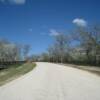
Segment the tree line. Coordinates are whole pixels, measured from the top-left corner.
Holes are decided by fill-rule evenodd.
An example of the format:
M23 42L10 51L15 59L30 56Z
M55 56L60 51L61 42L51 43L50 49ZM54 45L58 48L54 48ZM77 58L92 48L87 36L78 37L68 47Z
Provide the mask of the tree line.
M98 25L93 25L90 27L78 27L76 28L72 31L67 34L63 34L63 33L56 35L54 38L55 41L53 45L48 48L46 52L45 52L40 55L36 55L32 56L32 59L36 61L44 61L49 62L66 63L82 64L93 65L100 65L100 26Z
M6 67L12 64L18 63L22 63L26 60L27 60L28 55L30 48L30 46L28 45L23 45L12 43L4 39L1 39L0 42L0 68Z

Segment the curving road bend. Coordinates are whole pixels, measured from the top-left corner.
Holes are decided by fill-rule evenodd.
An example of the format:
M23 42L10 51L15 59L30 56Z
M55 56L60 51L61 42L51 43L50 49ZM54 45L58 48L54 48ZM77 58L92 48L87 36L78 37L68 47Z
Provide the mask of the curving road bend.
M0 88L0 100L100 100L100 77L84 71L77 69L66 66L68 67L66 67L62 65L60 65L49 63L38 62L37 65L37 66L34 70L19 78L1 87Z

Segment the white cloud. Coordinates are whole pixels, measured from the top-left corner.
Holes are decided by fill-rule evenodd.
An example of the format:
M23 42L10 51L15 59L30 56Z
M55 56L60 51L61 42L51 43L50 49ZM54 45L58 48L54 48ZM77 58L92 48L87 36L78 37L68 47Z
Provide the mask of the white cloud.
M26 0L9 0L9 2L16 4L25 4Z
M5 0L0 0L0 2L5 2Z
M73 20L73 23L77 25L77 26L86 27L87 25L87 21L86 21L83 19L77 18Z
M60 34L60 33L55 30L56 29L51 29L49 35L52 36L56 36Z
M2 3L6 3L7 2L11 4L17 4L18 5L27 3L26 2L26 0L0 0Z

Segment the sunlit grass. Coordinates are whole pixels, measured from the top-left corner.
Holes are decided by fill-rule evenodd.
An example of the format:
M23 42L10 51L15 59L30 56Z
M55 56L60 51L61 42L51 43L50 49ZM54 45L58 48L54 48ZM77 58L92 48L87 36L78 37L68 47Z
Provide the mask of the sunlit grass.
M32 70L36 65L35 63L31 63L30 62L20 65L18 64L17 66L17 64L12 66L7 69L1 70L0 73L0 86L6 84L6 83L11 81L19 77Z

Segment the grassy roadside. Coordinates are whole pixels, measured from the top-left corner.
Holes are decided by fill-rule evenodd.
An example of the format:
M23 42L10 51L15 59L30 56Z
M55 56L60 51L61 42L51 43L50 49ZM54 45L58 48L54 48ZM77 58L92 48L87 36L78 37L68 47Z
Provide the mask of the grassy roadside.
M68 66L82 70L87 71L89 72L97 75L100 76L100 67L92 66L84 66L80 65L68 64L64 64L62 65Z
M30 62L20 65L15 65L8 68L9 69L0 70L0 86L1 86L7 83L8 82L13 80L21 76L30 71L34 68L35 68L36 64L35 63L31 63Z

